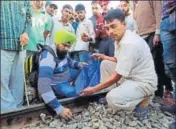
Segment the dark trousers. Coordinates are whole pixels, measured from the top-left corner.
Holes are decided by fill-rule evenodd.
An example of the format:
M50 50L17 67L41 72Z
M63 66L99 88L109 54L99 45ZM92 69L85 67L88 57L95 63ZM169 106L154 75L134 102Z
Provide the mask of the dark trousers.
M101 39L99 47L99 53L112 57L114 56L115 45L114 44L115 41L110 38L111 37L107 37L102 39Z
M172 87L171 79L166 75L164 65L163 58L162 54L163 56L163 49L162 42L161 44L160 42L158 46L154 46L153 44L153 40L155 33L151 33L148 37L145 38L145 40L148 44L150 48L154 61L155 68L158 78L158 92L159 90L160 94L163 94L163 87L165 84L166 90L170 90L171 91L173 90Z

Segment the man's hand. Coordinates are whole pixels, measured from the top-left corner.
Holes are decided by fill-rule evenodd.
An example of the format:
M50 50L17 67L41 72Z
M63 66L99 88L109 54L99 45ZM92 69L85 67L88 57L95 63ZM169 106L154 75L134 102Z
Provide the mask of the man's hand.
M65 119L71 119L72 117L72 113L70 109L66 108L64 108L62 112L61 111L60 116L64 118Z
M84 32L81 37L81 38L84 42L88 42L89 40L88 34L87 36Z
M156 34L155 35L153 39L153 44L154 46L158 46L160 42L160 35Z
M20 45L27 45L27 44L29 40L28 34L26 32L24 33L20 36Z
M103 54L96 53L92 54L92 57L96 59L99 59L104 60L106 56Z
M103 23L102 23L98 25L96 25L96 31L103 32L105 31Z
M95 87L89 87L85 89L80 93L80 96L85 96L94 94L96 91L95 92Z

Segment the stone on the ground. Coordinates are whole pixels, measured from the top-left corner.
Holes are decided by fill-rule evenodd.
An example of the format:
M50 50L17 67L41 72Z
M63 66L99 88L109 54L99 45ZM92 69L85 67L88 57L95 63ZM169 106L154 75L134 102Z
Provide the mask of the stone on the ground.
M70 120L64 120L63 118L59 119L54 118L49 124L45 124L44 122L41 122L41 124L36 124L35 129L38 128L42 128L42 129L46 128L57 129L122 129L152 129L166 129L168 128L170 123L174 121L174 119L173 115L169 113L163 112L155 108L156 105L158 106L158 104L153 104L153 105L149 107L148 119L142 120L144 121L139 120L135 117L133 112L120 111L116 111L109 108L107 104L99 104L95 102L89 104L87 108L85 106L82 110L82 112L76 113L73 112L73 118ZM40 118L42 120L48 116L44 116ZM29 126L29 127L33 128L33 125Z
M130 127L134 127L137 126L137 121L130 121L129 124Z

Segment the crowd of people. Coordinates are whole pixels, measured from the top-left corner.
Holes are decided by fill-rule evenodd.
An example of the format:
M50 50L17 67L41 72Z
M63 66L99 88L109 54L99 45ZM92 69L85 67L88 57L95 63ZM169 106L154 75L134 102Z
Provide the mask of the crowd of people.
M59 95L69 97L77 95L75 86L70 83L71 75L70 69L72 68L81 71L86 65L88 67L86 55L87 53L91 54L92 60L100 60L100 83L82 90L79 95L82 96L91 95L105 88L112 87L106 97L107 104L114 109L133 110L137 118L142 119L146 119L148 107L150 101L154 95L163 98L165 106L160 107L162 110L175 111L176 101L176 5L174 0L166 1L134 1L134 10L130 8L130 1L126 0L121 0L118 8L114 9L109 8L110 0L95 0L91 1L92 15L89 19L86 16L86 11L85 7L81 2L74 7L66 3L62 8L60 17L56 13L58 6L51 1L47 1L44 6L44 1L1 1L1 33L0 37L1 45L1 111L5 112L19 108L24 104L24 76L23 65L25 58L34 54L37 50L37 44L47 45L51 47L60 62L56 62L53 54L46 50L41 53L39 62L38 85L38 93L46 104L47 104L59 115L67 119L72 117L72 113L70 109L63 107L55 96ZM80 60L77 61L71 58L68 53L73 51L81 51Z

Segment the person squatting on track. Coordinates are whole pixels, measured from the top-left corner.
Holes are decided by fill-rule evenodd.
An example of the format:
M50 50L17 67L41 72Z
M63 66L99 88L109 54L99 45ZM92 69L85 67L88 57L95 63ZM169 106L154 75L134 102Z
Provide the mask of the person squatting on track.
M100 54L96 54L92 55L96 58L99 58L103 60L101 64L101 83L94 87L89 87L85 89L81 92L81 95L91 95L96 92L116 84L122 77L125 80L117 87L113 89L107 94L106 99L110 107L115 109L134 110L137 118L141 119L146 118L149 100L150 100L150 96L154 95L157 88L157 76L155 71L153 59L151 54L150 49L146 42L138 35L129 30L126 29L125 20L125 16L124 12L120 9L111 9L104 18L105 26L107 33L111 38L115 40L115 57L110 57Z

